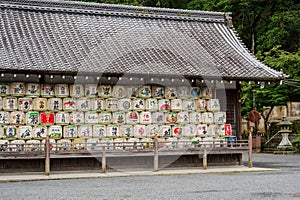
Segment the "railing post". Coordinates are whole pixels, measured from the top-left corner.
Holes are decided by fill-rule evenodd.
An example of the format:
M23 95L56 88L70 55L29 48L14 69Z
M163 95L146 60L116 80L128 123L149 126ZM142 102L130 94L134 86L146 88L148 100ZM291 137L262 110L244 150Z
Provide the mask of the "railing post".
M249 132L248 145L249 150L248 153L248 167L251 168L252 168L252 132L251 131Z
M203 160L203 169L206 170L207 168L207 151L205 147L204 151Z
M154 147L153 145L154 149L154 171L158 171L158 140L157 135L155 135L154 142Z
M102 156L102 173L106 173L106 156L105 147L103 147Z
M48 176L50 175L50 137L47 133L45 143L45 175Z

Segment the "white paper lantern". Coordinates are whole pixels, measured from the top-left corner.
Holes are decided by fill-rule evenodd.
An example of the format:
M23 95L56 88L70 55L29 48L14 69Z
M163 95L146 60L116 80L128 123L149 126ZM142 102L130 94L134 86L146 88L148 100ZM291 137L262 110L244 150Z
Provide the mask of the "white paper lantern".
M120 136L119 127L118 125L109 124L107 127L107 136L110 137L118 137Z
M137 98L138 96L138 87L136 86L127 86L126 89L127 97L130 98Z
M59 139L61 140L57 140L57 150L60 151L68 151L72 150L72 143L70 139Z
M100 146L99 144L100 142L98 138L88 138L86 142L86 147L88 151L98 151L100 150Z
M184 133L183 131L185 137L186 136L190 136L188 137L195 136L197 133L196 125L192 124L186 124L184 127Z
M196 126L197 130L197 135L206 135L208 130L208 125L206 124L199 124Z
M11 139L13 139L17 137L16 126L12 126L11 125L7 126L4 126L4 138Z
M172 131L171 136L175 137L179 137L183 136L183 130L184 132L183 127L184 126L177 124L173 126L172 127Z
M25 141L23 140L15 140L11 141L9 146L12 152L21 152L25 151Z

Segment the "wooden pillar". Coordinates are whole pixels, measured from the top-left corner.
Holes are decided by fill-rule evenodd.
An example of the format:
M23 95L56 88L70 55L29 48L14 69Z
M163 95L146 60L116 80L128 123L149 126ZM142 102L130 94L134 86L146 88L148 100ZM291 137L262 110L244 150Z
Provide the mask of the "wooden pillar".
M157 134L154 139L154 171L158 171L158 144L159 146L158 141Z
M45 143L45 175L49 176L50 174L50 137L47 133Z
M207 151L208 150L204 149L203 162L203 169L206 170L207 168Z
M235 104L236 109L235 120L236 134L237 140L241 140L242 139L241 132L241 124L242 120L240 119L242 119L241 114L241 85L238 80L237 82L236 80L236 106Z
M106 173L106 155L105 148L104 146L102 153L102 167L101 170L102 168L102 173Z
M248 153L248 167L251 168L252 168L252 132L251 131L249 132L248 145L249 150Z

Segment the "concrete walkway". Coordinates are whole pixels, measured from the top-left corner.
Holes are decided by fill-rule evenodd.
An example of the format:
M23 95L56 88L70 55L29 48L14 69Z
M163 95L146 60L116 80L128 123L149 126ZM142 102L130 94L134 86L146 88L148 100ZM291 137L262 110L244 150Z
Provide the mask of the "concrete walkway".
M279 169L261 168L256 167L250 168L243 166L230 166L228 167L211 167L205 170L201 169L192 168L168 169L162 169L158 172L137 170L113 172L102 173L92 172L68 172L70 173L63 172L59 173L55 172L47 176L43 174L6 174L0 175L0 182L10 182L29 181L52 180L71 179L94 178L109 178L113 177L136 176L144 176L167 175L175 175L194 174L198 174L221 173L231 173L254 172L260 172L275 171Z

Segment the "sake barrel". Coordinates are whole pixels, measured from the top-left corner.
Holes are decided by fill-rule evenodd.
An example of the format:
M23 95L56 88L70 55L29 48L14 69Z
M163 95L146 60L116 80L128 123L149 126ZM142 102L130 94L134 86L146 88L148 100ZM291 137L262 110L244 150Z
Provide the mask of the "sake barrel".
M63 107L63 103L61 98L49 98L48 101L48 110L58 112L56 111L61 111Z
M41 96L46 97L53 97L54 95L54 85L50 84L42 84L41 87Z
M118 137L120 136L119 127L118 125L110 124L107 126L107 136L110 137Z
M200 137L196 137L198 136L192 138L192 142L191 143L194 148L201 147L202 145L202 138Z
M23 82L14 82L10 83L10 95L13 96L24 96L25 94L25 83Z
M132 109L132 104L131 99L127 98L123 98L125 99L119 99L118 102L118 109L121 111L128 111Z
M136 111L141 111L145 110L145 103L144 99L138 98L134 99L132 101L132 109Z
M68 151L72 150L72 143L70 139L59 139L61 140L57 140L57 145L56 143L57 149L57 151Z
M104 111L100 113L99 114L99 123L102 124L108 124L112 122L112 116L111 112Z
M55 122L55 116L54 112L41 112L40 115L40 124L43 125L53 125Z
M186 111L180 111L182 112L178 112L177 117L177 123L185 124L189 123L189 113Z
M209 99L207 105L207 109L208 111L215 112L220 111L220 106L219 99Z
M117 111L118 109L118 99L116 98L110 98L106 99L106 110L109 111Z
M91 110L91 99L86 97L81 97L77 99L77 110L80 111L87 111Z
M85 123L88 124L95 124L99 123L99 117L98 119L99 114L97 112L93 111L89 111L85 113Z
M77 103L76 99L72 98L64 98L63 101L63 110L69 112L76 111L77 107Z
M159 111L164 112L169 112L171 109L170 100L166 99L159 99L158 103L159 107Z
M203 114L202 112L202 117L203 123L210 124L214 123L214 116L212 112L204 112Z
M188 137L182 137L178 139L178 143L177 147L180 148L184 148L185 149L189 147L191 143L190 140L190 138Z
M157 111L158 109L158 103L157 99L153 98L149 98L147 99L146 100L146 110L149 111Z
M50 151L56 151L57 149L57 147L56 140L52 138L53 139L49 139L49 143ZM44 138L41 142L41 150L44 151L45 151L46 138L45 140Z
M159 136L164 137L170 137L171 135L171 126L169 125L161 125L159 128Z
M10 114L9 112L5 111L0 111L0 125L2 125L9 124Z
M184 127L184 136L190 136L188 137L196 136L197 132L196 125L194 124L186 124Z
M45 98L34 98L33 103L33 110L38 111L46 111L47 109L47 99Z
M106 103L105 99L101 98L93 98L92 100L91 98L91 103L92 107L91 105L93 111L97 111L98 112L104 111L106 108Z
M196 99L200 98L201 94L201 90L200 87L191 87L190 90L190 98Z
M10 90L9 83L0 82L0 96L6 96L10 95Z
M203 142L203 147L206 148L213 148L214 138L212 137L205 137L204 139L203 137L203 141L202 144Z
M202 88L202 98L204 99L208 99L212 98L212 91L210 87L206 87Z
M14 140L10 142L9 147L10 151L15 152L21 152L25 151L25 141L23 140Z
M85 96L90 98L94 98L98 96L98 91L97 86L98 88L97 84L85 84Z
M58 139L62 137L63 133L63 131L62 126L58 125L51 125L50 127L49 125L48 132L50 136L50 138L53 138Z
M199 124L196 126L197 130L197 134L201 136L203 136L207 134L208 129L208 125L206 124Z
M146 127L145 125L137 124L135 125L134 126L134 136L139 138L142 137L146 137Z
M153 112L152 115L152 122L155 124L164 124L165 122L165 116L164 112Z
M126 145L126 139L124 138L115 138L114 137L113 142L114 149L120 150L125 149Z
M39 112L35 111L30 111L26 113L26 124L29 125L38 125L40 122L40 116Z
M83 124L85 120L84 112L78 111L74 111L70 113L70 124L77 124L75 125Z
M127 97L130 98L137 98L138 96L138 87L136 86L127 86L126 89Z
M226 122L226 112L215 112L214 115L214 123L219 124L225 124Z
M141 148L144 149L152 149L153 147L153 139L151 138L141 138L140 143L141 141Z
M0 110L2 110L3 106L3 101L1 95L0 97Z
M151 86L147 85L143 85L145 86L141 86L138 91L139 93L138 97L139 96L141 98L150 98L151 96Z
M2 126L0 126L0 138L4 138L4 131Z
M185 99L190 98L190 87L186 86L179 86L178 89L178 97L182 99Z
M129 138L127 141L126 149L131 149L129 150L136 149L140 149L140 139L138 138Z
M87 138L86 143L86 147L88 151L98 151L100 150L100 146L99 144L100 142L98 138Z
M205 112L207 108L207 101L203 99L197 99L195 102L196 107L196 111Z
M177 121L177 113L175 112L167 112L169 113L165 113L166 123L175 124Z
M190 112L189 115L189 122L193 124L198 124L202 122L202 114L199 112Z
M96 124L98 125L93 125L93 132L92 136L96 138L99 138L106 137L107 133L106 135L106 125L100 124Z
M146 126L146 133L147 137L155 137L157 134L158 136L159 126L156 124L150 124Z
M112 149L113 148L112 141L113 143L113 139L111 138L102 138L100 141L100 148L103 149L103 148L108 149Z
M55 96L58 97L68 97L69 95L69 88L68 84L56 84L55 87Z
M20 139L31 139L33 136L33 128L30 126L19 126L17 129L17 137Z
M171 110L174 111L181 111L182 109L182 100L180 99L172 99L171 102Z
M6 152L10 151L10 149L9 140L0 140L0 149L2 152Z
M73 140L72 147L73 145L73 150L85 150L86 148L86 142L85 138L76 138Z
M171 136L175 137L179 137L183 136L183 126L179 124L175 124L177 125L172 126L172 131Z
M131 125L121 125L120 128L120 135L124 136L125 137L130 137L134 136L133 132L134 134L133 126Z
M78 137L83 138L87 138L92 137L93 132L93 128L92 125L82 124L84 125L80 125L78 128Z
M112 86L108 85L102 85L98 86L98 93L100 97L107 98L112 97Z
M221 132L220 127L220 125L214 124L210 124L208 127L208 132L207 130L208 133L207 134L211 136L219 136Z
M135 124L139 123L139 116L138 112L134 111L129 111L131 112L127 112L126 115L126 123L129 124Z
M15 139L17 137L16 126L8 125L9 126L4 126L4 138L9 139Z
M2 101L3 101L3 110L8 111L13 111L18 109L18 107L17 102L18 102L16 97L7 96L9 97L4 97Z
M114 86L113 89L113 97L116 98L126 98L127 96L126 91L126 87L124 86L116 85L118 86Z
M47 126L43 125L38 125L34 127L33 130L33 138L38 139L46 138L47 132L48 134Z
M177 96L177 88L175 87L165 87L165 98L168 99L173 99L177 98L178 94Z
M55 123L58 125L68 125L70 122L70 118L69 113L65 112L59 112L55 114Z
M39 97L41 93L41 91L40 84L36 83L27 83L26 85L26 89L25 93L27 97Z
M78 136L77 131L77 126L75 125L66 125L68 126L64 126L63 129L63 137L66 138L76 138Z
M126 116L125 117L125 112L114 112L113 115L113 123L121 125L121 124L125 124Z
M27 140L25 145L26 147L26 151L31 151L29 152L37 151L41 151L41 142L38 140Z
M152 122L152 117L151 112L147 111L144 111L140 113L140 117L139 117L141 125L142 124L151 124Z
M183 110L186 111L187 111L191 112L196 110L195 100L191 99L184 99L183 102Z
M18 101L18 110L25 112L32 110L33 110L33 100L34 99L30 98L24 97L26 98L19 98Z
M157 98L157 99L164 98L165 96L165 88L161 86L152 86L152 97Z
M175 137L170 137L166 139L165 148L173 149L177 147L177 143L178 139Z
M71 85L70 86L70 96L73 97L83 97L85 95L84 90L84 86L81 84L73 84Z

